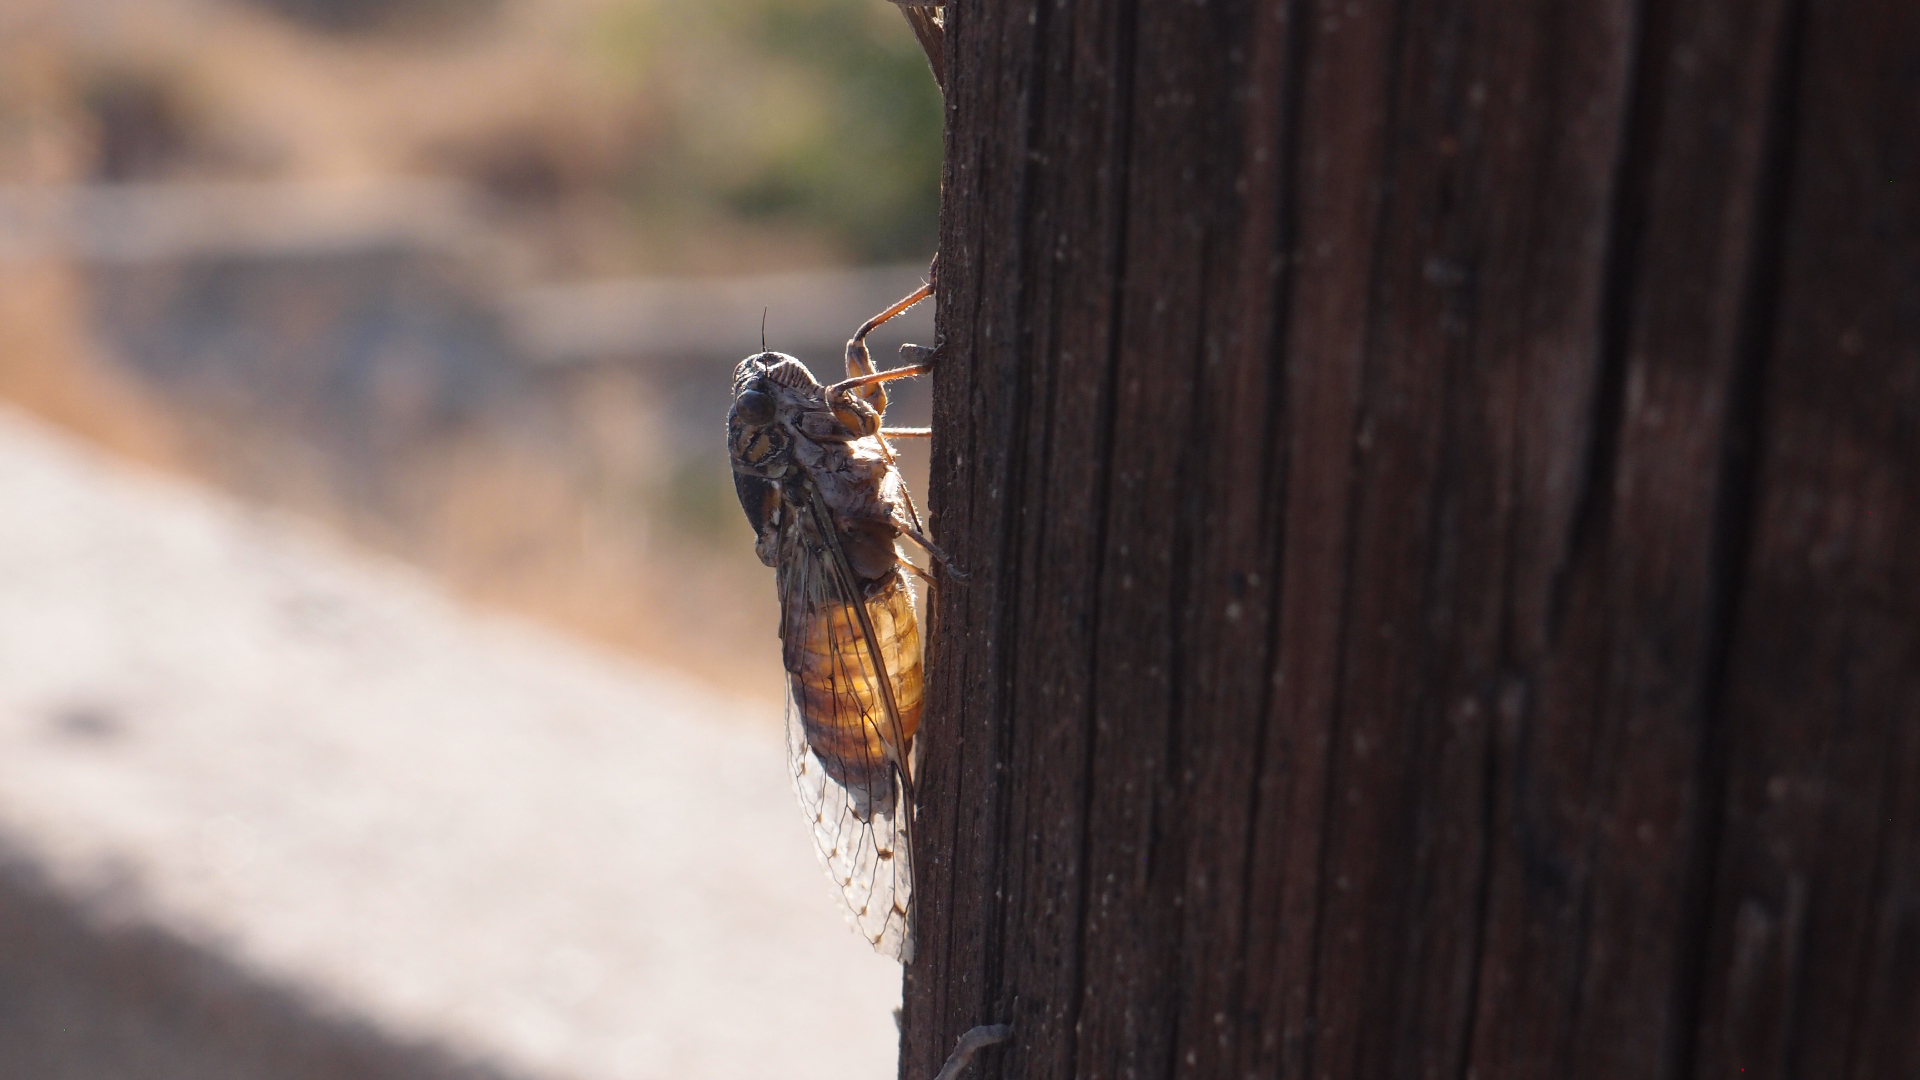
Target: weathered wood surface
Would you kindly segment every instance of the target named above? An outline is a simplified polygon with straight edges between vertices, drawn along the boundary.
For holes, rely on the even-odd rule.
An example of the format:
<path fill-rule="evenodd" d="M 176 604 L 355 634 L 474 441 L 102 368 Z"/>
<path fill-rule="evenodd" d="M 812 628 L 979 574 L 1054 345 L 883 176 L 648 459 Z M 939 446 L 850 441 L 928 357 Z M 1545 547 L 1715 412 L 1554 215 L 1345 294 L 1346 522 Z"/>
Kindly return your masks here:
<path fill-rule="evenodd" d="M 940 598 L 920 813 L 919 959 L 907 972 L 902 1077 L 929 1077 L 968 1026 L 1009 1020 L 1016 1039 L 983 1066 L 1006 1077 L 1892 1077 L 1920 1075 L 1920 12 L 1909 0 L 1671 0 L 1117 3 L 949 4 L 947 204 L 937 285 L 950 359 L 935 382 L 934 529 L 972 579 Z"/>

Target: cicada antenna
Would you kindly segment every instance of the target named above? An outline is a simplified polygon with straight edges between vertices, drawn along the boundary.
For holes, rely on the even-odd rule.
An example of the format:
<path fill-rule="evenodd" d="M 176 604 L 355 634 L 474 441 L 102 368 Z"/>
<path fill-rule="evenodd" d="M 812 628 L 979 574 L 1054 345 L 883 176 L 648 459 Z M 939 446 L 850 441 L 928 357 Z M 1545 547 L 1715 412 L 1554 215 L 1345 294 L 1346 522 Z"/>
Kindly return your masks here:
<path fill-rule="evenodd" d="M 763 354 L 767 351 L 765 332 L 768 308 L 763 306 L 763 316 L 760 335 Z"/>

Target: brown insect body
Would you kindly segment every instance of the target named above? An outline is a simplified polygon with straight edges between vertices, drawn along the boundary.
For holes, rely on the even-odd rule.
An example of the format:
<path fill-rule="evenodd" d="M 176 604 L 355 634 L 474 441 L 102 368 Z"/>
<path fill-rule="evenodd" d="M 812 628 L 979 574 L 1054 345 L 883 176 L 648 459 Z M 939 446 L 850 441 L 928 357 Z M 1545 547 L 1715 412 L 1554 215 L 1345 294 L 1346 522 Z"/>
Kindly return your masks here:
<path fill-rule="evenodd" d="M 918 727 L 922 693 L 921 642 L 910 591 L 896 578 L 866 601 L 866 614 L 873 627 L 888 683 L 882 684 L 870 663 L 859 617 L 853 606 L 833 599 L 822 602 L 811 622 L 789 621 L 783 626 L 784 650 L 797 710 L 807 742 L 833 780 L 866 799 L 886 799 L 890 794 L 893 741 L 883 731 L 887 708 L 883 699 L 890 689 L 907 749 Z"/>
<path fill-rule="evenodd" d="M 823 861 L 848 902 L 852 921 L 876 948 L 908 961 L 913 950 L 906 922 L 911 893 L 912 740 L 919 723 L 923 693 L 919 622 L 896 541 L 915 524 L 913 510 L 879 426 L 885 399 L 879 386 L 823 387 L 798 359 L 769 351 L 747 358 L 736 367 L 728 436 L 737 492 L 756 534 L 756 554 L 775 570 L 781 605 L 781 638 L 791 697 L 789 748 L 796 786 Z"/>

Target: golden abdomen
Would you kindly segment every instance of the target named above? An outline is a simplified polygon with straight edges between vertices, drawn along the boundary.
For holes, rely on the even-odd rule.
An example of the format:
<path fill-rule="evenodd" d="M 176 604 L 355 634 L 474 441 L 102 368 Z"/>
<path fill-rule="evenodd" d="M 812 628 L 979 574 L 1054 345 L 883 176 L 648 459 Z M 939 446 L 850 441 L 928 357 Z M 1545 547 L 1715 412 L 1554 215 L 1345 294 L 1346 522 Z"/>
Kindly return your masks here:
<path fill-rule="evenodd" d="M 899 733 L 893 732 L 885 692 L 854 607 L 838 600 L 818 600 L 802 624 L 789 627 L 786 655 L 790 684 L 808 742 L 832 778 L 844 786 L 876 793 L 890 785 L 889 758 L 904 761 L 921 714 L 923 685 L 920 637 L 910 591 L 897 571 L 880 592 L 864 602 L 898 715 Z"/>

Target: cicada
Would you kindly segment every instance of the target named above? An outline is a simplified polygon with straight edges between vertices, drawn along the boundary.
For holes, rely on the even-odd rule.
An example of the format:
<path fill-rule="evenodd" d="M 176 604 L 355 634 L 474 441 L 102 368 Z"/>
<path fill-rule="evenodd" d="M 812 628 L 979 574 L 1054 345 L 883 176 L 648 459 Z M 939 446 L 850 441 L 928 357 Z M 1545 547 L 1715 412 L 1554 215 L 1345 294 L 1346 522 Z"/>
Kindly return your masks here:
<path fill-rule="evenodd" d="M 926 373 L 939 350 L 909 345 L 901 351 L 913 363 L 877 372 L 864 342 L 871 330 L 931 295 L 925 285 L 861 326 L 846 347 L 847 379 L 825 386 L 795 357 L 765 350 L 740 362 L 734 373 L 727 434 L 736 490 L 755 535 L 756 556 L 775 570 L 780 606 L 779 632 L 789 691 L 789 766 L 821 859 L 846 901 L 851 923 L 876 949 L 909 963 L 914 949 L 909 926 L 913 857 L 914 740 L 922 710 L 922 640 L 908 573 L 926 574 L 900 553 L 902 537 L 922 546 L 939 565 L 947 560 L 933 545 L 898 471 L 890 438 L 925 435 L 925 429 L 884 429 L 887 381 Z"/>

